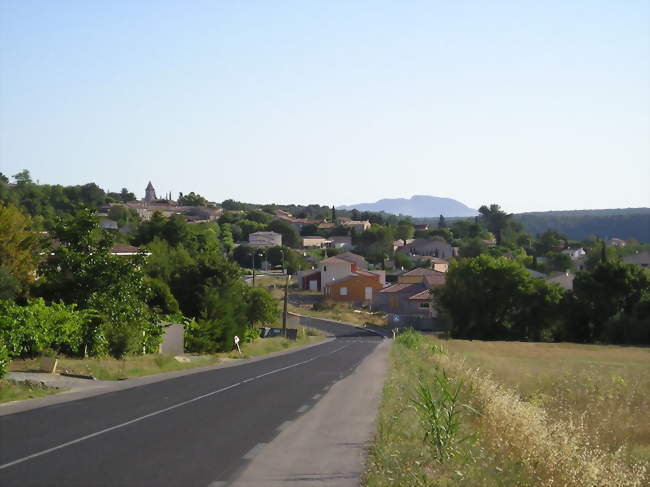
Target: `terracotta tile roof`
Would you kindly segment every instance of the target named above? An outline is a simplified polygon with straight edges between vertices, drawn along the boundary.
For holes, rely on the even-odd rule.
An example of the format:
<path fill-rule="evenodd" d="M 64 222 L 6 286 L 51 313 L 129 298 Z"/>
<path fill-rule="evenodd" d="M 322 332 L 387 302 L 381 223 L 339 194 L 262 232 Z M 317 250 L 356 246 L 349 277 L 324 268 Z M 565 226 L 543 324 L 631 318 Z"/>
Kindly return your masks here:
<path fill-rule="evenodd" d="M 385 288 L 380 291 L 380 293 L 401 294 L 414 295 L 426 290 L 424 285 L 421 283 L 414 283 L 412 284 L 395 284 L 391 286 Z"/>
<path fill-rule="evenodd" d="M 339 259 L 345 260 L 349 262 L 363 265 L 367 264 L 365 258 L 359 255 L 355 254 L 351 252 L 345 252 L 335 256 Z"/>
<path fill-rule="evenodd" d="M 117 255 L 122 254 L 136 254 L 139 252 L 139 248 L 137 247 L 125 244 L 115 244 L 112 248 L 110 253 L 113 254 Z"/>
<path fill-rule="evenodd" d="M 441 286 L 446 284 L 446 274 L 441 272 L 436 272 L 436 274 L 426 275 L 424 279 L 426 283 L 429 287 L 434 286 Z"/>
<path fill-rule="evenodd" d="M 429 290 L 425 290 L 408 298 L 410 300 L 425 300 L 427 301 L 433 298 Z"/>
<path fill-rule="evenodd" d="M 432 269 L 424 268 L 416 268 L 409 271 L 404 274 L 406 276 L 423 276 L 435 274 L 440 274 L 440 272 Z"/>
<path fill-rule="evenodd" d="M 336 263 L 344 262 L 347 264 L 351 264 L 351 262 L 344 259 L 340 259 L 338 256 L 334 256 L 326 259 L 324 259 L 318 264 L 323 265 L 321 264 Z"/>

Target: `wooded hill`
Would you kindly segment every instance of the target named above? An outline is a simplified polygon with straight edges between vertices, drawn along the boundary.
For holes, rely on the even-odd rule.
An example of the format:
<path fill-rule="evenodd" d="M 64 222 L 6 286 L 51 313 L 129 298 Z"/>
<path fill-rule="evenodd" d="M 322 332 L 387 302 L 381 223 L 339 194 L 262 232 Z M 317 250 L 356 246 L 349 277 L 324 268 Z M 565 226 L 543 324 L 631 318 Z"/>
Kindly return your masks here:
<path fill-rule="evenodd" d="M 605 238 L 617 237 L 625 240 L 635 239 L 641 242 L 650 242 L 650 208 L 631 208 L 627 209 L 614 209 L 540 212 L 516 214 L 513 218 L 523 224 L 526 231 L 534 235 L 541 234 L 547 230 L 554 230 L 574 240 L 582 240 L 589 236 L 595 235 Z"/>

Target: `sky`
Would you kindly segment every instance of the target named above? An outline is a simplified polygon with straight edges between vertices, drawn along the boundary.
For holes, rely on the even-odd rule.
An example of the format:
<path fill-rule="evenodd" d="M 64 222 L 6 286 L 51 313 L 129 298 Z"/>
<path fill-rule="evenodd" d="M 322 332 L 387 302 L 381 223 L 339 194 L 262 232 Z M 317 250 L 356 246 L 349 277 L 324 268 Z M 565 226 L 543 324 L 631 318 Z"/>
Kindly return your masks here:
<path fill-rule="evenodd" d="M 495 202 L 510 212 L 650 206 L 650 3 L 646 1 L 409 1 L 157 0 L 65 1 L 0 0 L 0 172 L 10 176 L 25 168 L 41 183 L 70 185 L 92 182 L 114 192 L 126 187 L 141 198 L 150 180 L 159 194 L 196 191 L 214 202 L 230 198 L 246 202 L 342 205 L 420 194 L 454 198 L 474 208 Z"/>

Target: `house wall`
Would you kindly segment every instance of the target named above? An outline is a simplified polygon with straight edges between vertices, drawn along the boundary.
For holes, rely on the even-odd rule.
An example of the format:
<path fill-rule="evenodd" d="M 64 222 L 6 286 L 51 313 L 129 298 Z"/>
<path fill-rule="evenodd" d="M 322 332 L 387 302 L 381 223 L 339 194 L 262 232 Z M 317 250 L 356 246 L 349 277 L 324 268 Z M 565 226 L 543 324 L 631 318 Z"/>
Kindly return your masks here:
<path fill-rule="evenodd" d="M 359 276 L 359 277 L 332 284 L 326 287 L 326 297 L 335 301 L 346 302 L 360 302 L 358 303 L 373 302 L 372 298 L 368 300 L 365 297 L 365 291 L 366 287 L 371 287 L 373 290 L 373 298 L 382 288 L 381 284 L 376 280 Z M 341 295 L 340 289 L 344 287 L 347 288 L 347 295 Z"/>
<path fill-rule="evenodd" d="M 352 273 L 353 271 L 353 264 L 345 261 L 336 261 L 332 262 L 328 262 L 324 264 L 321 263 L 318 268 L 321 272 L 321 284 L 324 286 L 331 282 L 342 278 Z"/>

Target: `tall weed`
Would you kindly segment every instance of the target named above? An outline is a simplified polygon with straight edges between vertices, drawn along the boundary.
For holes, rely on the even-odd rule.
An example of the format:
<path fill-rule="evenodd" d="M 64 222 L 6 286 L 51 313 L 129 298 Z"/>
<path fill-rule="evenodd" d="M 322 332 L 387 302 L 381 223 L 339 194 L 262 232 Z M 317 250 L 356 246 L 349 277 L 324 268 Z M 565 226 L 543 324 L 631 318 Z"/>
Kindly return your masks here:
<path fill-rule="evenodd" d="M 461 454 L 460 444 L 475 436 L 471 435 L 458 439 L 461 428 L 461 416 L 463 409 L 471 409 L 460 403 L 459 397 L 462 387 L 462 381 L 457 381 L 454 386 L 444 370 L 440 370 L 434 377 L 435 397 L 426 381 L 419 379 L 416 391 L 417 398 L 412 401 L 418 413 L 424 432 L 424 440 L 432 448 L 434 457 L 440 462 Z"/>

